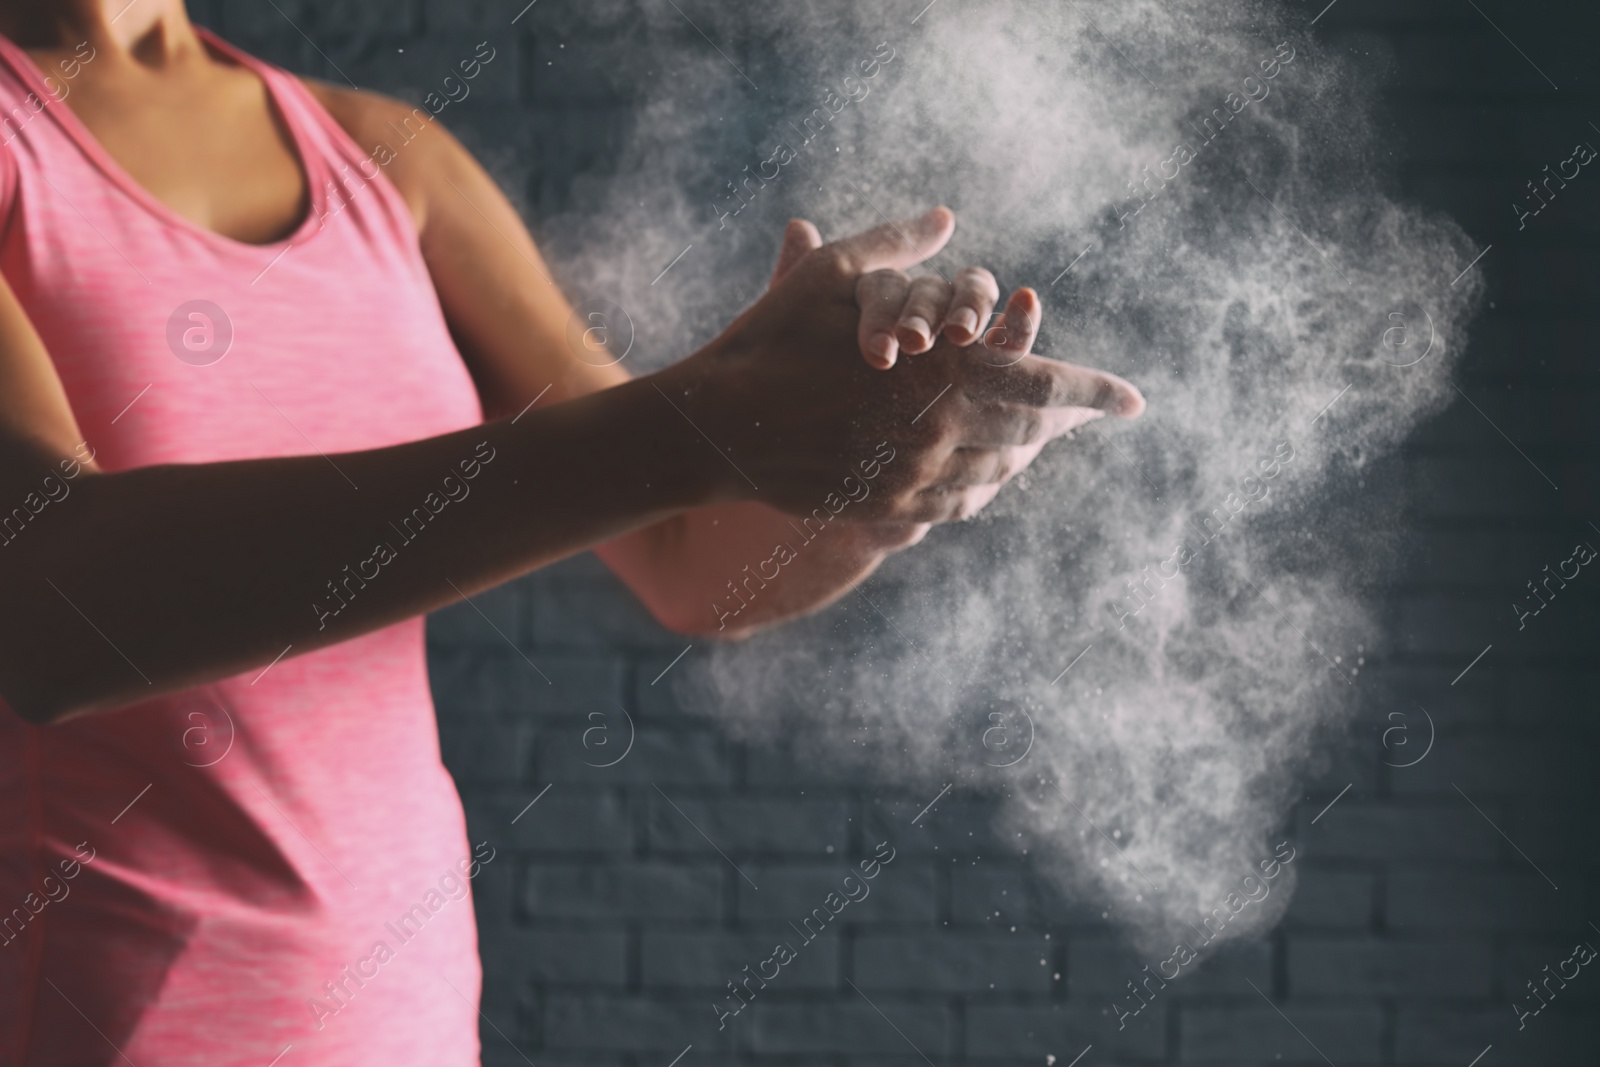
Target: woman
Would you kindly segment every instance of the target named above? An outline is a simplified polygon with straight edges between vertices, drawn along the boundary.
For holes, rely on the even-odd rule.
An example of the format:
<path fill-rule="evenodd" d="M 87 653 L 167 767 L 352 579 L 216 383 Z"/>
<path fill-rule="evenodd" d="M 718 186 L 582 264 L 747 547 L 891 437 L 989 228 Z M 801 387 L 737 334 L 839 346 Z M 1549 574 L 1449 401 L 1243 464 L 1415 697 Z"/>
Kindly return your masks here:
<path fill-rule="evenodd" d="M 809 223 L 789 224 L 770 291 L 709 344 L 666 370 L 637 380 L 565 343 L 570 312 L 513 209 L 459 144 L 430 123 L 374 164 L 412 109 L 372 95 L 300 81 L 192 28 L 179 0 L 0 2 L 0 274 L 0 910 L 0 1056 L 5 1064 L 206 1064 L 476 1063 L 479 977 L 467 881 L 494 858 L 492 845 L 468 846 L 459 801 L 440 761 L 423 657 L 423 613 L 591 547 L 669 628 L 728 637 L 824 605 L 935 523 L 972 514 L 1052 438 L 1100 414 L 1137 415 L 1143 400 L 1119 378 L 1028 356 L 1040 308 L 1031 290 L 1010 297 L 1000 330 L 976 337 L 998 295 L 987 271 L 966 270 L 953 286 L 900 273 L 944 245 L 955 222 L 945 209 L 824 246 Z M 742 565 L 796 539 L 791 521 L 834 499 L 845 475 L 872 488 L 772 580 L 728 607 Z"/>

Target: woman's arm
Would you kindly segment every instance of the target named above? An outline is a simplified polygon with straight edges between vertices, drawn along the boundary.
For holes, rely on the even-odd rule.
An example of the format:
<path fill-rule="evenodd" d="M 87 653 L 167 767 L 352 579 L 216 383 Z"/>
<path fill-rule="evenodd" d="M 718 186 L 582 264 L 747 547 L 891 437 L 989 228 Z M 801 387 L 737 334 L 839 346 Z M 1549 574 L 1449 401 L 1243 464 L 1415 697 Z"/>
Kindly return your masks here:
<path fill-rule="evenodd" d="M 107 709 L 267 664 L 282 653 L 300 654 L 426 612 L 681 509 L 717 498 L 722 478 L 647 381 L 507 420 L 408 444 L 332 457 L 342 476 L 319 456 L 153 467 L 109 474 L 76 467 L 81 439 L 44 350 L 8 286 L 0 285 L 0 519 L 40 507 L 0 548 L 0 691 L 19 714 L 37 723 Z M 36 504 L 47 474 L 56 488 L 47 507 Z M 427 517 L 401 531 L 416 508 Z"/>
<path fill-rule="evenodd" d="M 418 218 L 422 247 L 455 338 L 475 377 L 485 409 L 492 414 L 514 414 L 537 397 L 542 405 L 614 387 L 630 378 L 623 366 L 579 359 L 567 334 L 571 311 L 521 220 L 490 177 L 444 129 L 433 125 L 386 168 Z M 680 632 L 732 637 L 826 605 L 871 573 L 888 554 L 920 540 L 927 524 L 829 522 L 813 544 L 794 518 L 762 503 L 746 501 L 683 511 L 599 545 L 596 551 L 664 625 Z M 316 85 L 323 102 L 360 143 L 381 139 L 386 124 L 407 109 L 381 97 Z M 977 484 L 954 487 L 953 512 L 966 515 L 989 501 L 1005 479 L 1026 466 L 1053 434 L 1040 434 L 1036 440 L 1006 449 L 997 468 Z M 998 295 L 987 272 L 962 272 L 955 303 L 968 307 L 971 323 L 984 322 Z M 809 224 L 790 223 L 774 281 L 822 240 Z M 893 330 L 907 288 L 886 271 L 880 280 L 895 297 L 891 317 L 869 314 L 862 318 L 861 342 L 866 349 L 877 330 Z M 915 247 L 930 255 L 943 247 L 954 227 L 948 212 L 923 219 L 924 229 L 910 235 Z M 1039 310 L 1030 295 L 1021 309 L 1028 326 L 1005 340 L 1006 350 L 1023 354 L 1030 347 Z M 1102 406 L 1137 405 L 1137 392 L 1111 376 L 1098 376 L 1108 389 Z M 1085 408 L 1076 414 L 1059 413 L 1051 428 L 1059 433 L 1096 415 Z M 946 333 L 963 344 L 976 338 L 976 329 L 953 325 Z M 905 348 L 916 353 L 931 347 L 932 337 L 919 344 L 910 333 Z M 803 513 L 826 506 L 821 495 L 798 508 Z M 893 344 L 886 359 L 872 359 L 879 368 L 893 365 Z M 895 264 L 907 267 L 924 255 L 914 252 Z M 853 467 L 841 466 L 836 481 L 852 473 Z M 847 520 L 860 511 L 840 511 Z"/>
<path fill-rule="evenodd" d="M 0 281 L 0 524 L 21 511 L 20 534 L 0 539 L 0 692 L 23 717 L 40 723 L 111 708 L 239 673 L 383 627 L 688 509 L 753 501 L 786 512 L 803 512 L 838 488 L 841 472 L 891 446 L 896 458 L 876 472 L 872 496 L 851 505 L 865 521 L 913 524 L 946 520 L 1000 449 L 1031 439 L 1075 406 L 1104 400 L 1104 382 L 1032 356 L 1000 370 L 947 343 L 888 372 L 869 368 L 856 351 L 855 281 L 863 273 L 904 261 L 896 231 L 882 227 L 805 255 L 798 265 L 709 345 L 662 372 L 468 430 L 392 447 L 343 454 L 153 467 L 105 473 L 77 465 L 81 436 L 47 351 L 9 286 Z M 425 513 L 413 538 L 403 528 L 419 508 Z M 916 412 L 943 390 L 949 395 L 920 419 Z"/>

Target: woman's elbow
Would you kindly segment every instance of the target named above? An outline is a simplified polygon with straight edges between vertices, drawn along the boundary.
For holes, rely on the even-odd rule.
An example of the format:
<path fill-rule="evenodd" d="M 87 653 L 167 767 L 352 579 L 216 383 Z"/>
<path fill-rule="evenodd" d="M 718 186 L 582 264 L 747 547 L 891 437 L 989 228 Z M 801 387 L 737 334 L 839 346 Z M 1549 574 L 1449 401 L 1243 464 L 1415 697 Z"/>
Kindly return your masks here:
<path fill-rule="evenodd" d="M 72 717 L 78 710 L 68 702 L 52 696 L 47 690 L 8 676 L 0 685 L 0 706 L 6 707 L 19 718 L 32 725 L 41 726 L 50 725 Z"/>

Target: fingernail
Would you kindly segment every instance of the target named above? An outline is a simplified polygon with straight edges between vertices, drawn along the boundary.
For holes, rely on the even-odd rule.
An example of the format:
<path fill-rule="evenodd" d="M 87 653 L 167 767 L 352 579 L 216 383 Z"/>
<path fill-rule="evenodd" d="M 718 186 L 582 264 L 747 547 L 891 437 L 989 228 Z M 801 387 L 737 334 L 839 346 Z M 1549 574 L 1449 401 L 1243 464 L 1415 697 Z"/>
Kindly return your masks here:
<path fill-rule="evenodd" d="M 931 325 L 923 317 L 913 315 L 899 324 L 899 329 L 903 332 L 915 335 L 918 342 L 925 344 L 931 335 L 932 331 Z"/>
<path fill-rule="evenodd" d="M 869 340 L 868 345 L 869 354 L 884 360 L 888 359 L 893 352 L 897 341 L 890 333 L 881 332 L 873 335 Z"/>
<path fill-rule="evenodd" d="M 960 308 L 951 315 L 951 324 L 969 336 L 976 331 L 978 324 L 978 316 L 974 310 L 967 308 Z"/>

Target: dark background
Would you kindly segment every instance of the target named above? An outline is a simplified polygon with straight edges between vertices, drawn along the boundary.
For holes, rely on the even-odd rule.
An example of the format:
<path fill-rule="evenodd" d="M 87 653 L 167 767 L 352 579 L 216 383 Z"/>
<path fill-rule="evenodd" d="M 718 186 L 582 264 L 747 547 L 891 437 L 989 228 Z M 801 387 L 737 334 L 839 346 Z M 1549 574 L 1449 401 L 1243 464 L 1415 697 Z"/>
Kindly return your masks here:
<path fill-rule="evenodd" d="M 1519 233 L 1511 204 L 1580 140 L 1600 145 L 1594 4 L 1448 0 L 1339 0 L 1314 26 L 1325 46 L 1381 57 L 1386 142 L 1401 156 L 1404 195 L 1454 216 L 1489 252 L 1479 264 L 1491 291 L 1458 378 L 1464 399 L 1415 434 L 1404 451 L 1410 505 L 1391 517 L 1413 560 L 1387 603 L 1393 653 L 1373 667 L 1413 694 L 1438 728 L 1429 757 L 1409 769 L 1428 736 L 1416 708 L 1370 707 L 1292 816 L 1301 886 L 1281 927 L 1174 982 L 1122 1032 L 1106 1008 L 1141 964 L 1105 925 L 1058 900 L 990 833 L 984 800 L 955 790 L 912 826 L 905 815 L 928 802 L 794 761 L 786 751 L 737 743 L 653 680 L 688 643 L 659 630 L 590 556 L 568 562 L 439 614 L 430 623 L 430 658 L 446 759 L 463 791 L 474 841 L 489 838 L 503 853 L 475 887 L 485 972 L 485 1063 L 638 1065 L 709 1064 L 1069 1064 L 1092 1044 L 1079 1066 L 1170 1063 L 1303 1064 L 1590 1065 L 1600 1062 L 1600 968 L 1587 968 L 1519 1033 L 1511 1004 L 1526 982 L 1600 936 L 1596 881 L 1595 606 L 1600 574 L 1587 569 L 1521 632 L 1510 604 L 1582 539 L 1598 545 L 1596 251 L 1600 174 L 1590 166 Z M 666 0 L 621 0 L 597 8 L 569 0 L 520 0 L 194 0 L 194 15 L 243 47 L 296 71 L 416 99 L 485 38 L 499 54 L 444 120 L 488 164 L 533 224 L 581 201 L 583 177 L 611 171 L 642 88 L 632 54 L 653 34 L 704 44 Z M 886 835 L 900 851 L 869 897 L 722 1034 L 710 1003 Z M 582 765 L 612 759 L 628 735 L 617 706 L 631 710 L 638 730 L 629 757 L 606 771 Z M 1292 25 L 1310 24 L 1326 1 L 1288 3 Z M 736 59 L 754 44 L 719 41 Z M 760 5 L 744 14 L 759 39 Z"/>

